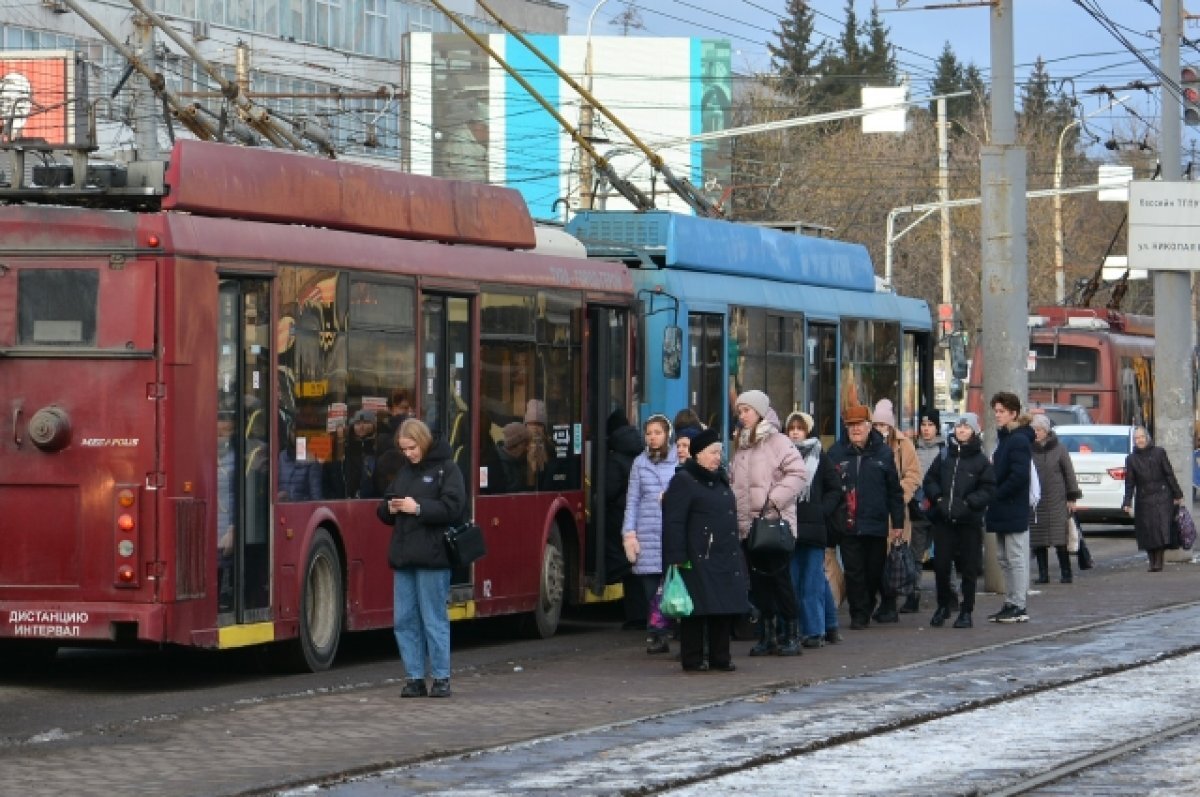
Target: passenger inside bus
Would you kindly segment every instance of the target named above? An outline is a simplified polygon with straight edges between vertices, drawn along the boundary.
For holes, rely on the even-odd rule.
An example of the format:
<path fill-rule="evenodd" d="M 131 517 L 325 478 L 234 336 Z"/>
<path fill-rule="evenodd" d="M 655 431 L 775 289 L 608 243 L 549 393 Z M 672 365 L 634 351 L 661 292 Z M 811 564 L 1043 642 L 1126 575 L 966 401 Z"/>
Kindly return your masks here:
<path fill-rule="evenodd" d="M 233 440 L 235 421 L 234 412 L 223 411 L 218 414 L 217 425 L 217 534 L 218 560 L 218 593 L 220 610 L 226 610 L 232 606 L 233 594 L 232 574 L 234 535 L 234 481 L 236 462 Z"/>
<path fill-rule="evenodd" d="M 406 388 L 398 388 L 392 392 L 387 401 L 387 408 L 388 416 L 380 423 L 376 453 L 380 454 L 396 446 L 396 434 L 404 420 L 414 417 L 410 390 Z"/>
<path fill-rule="evenodd" d="M 307 458 L 307 445 L 303 438 L 298 439 L 293 429 L 289 428 L 286 432 L 287 445 L 280 451 L 278 494 L 278 500 L 295 502 L 318 500 L 322 498 L 320 463 Z"/>
<path fill-rule="evenodd" d="M 527 456 L 530 443 L 530 436 L 527 426 L 514 421 L 503 428 L 503 439 L 498 450 L 499 467 L 494 477 L 489 475 L 490 492 L 509 493 L 529 490 L 533 488 Z M 494 478 L 495 484 L 491 484 Z"/>

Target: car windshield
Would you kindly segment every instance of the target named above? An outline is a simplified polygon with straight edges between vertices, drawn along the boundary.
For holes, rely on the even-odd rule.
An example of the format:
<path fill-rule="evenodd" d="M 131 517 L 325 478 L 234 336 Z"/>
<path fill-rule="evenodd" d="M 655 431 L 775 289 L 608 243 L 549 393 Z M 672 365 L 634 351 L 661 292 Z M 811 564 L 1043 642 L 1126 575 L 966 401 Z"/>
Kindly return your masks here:
<path fill-rule="evenodd" d="M 1128 434 L 1080 434 L 1066 433 L 1058 435 L 1060 443 L 1071 453 L 1088 453 L 1127 454 L 1131 451 Z"/>
<path fill-rule="evenodd" d="M 1072 411 L 1064 409 L 1047 409 L 1043 411 L 1049 419 L 1056 425 L 1064 425 L 1076 423 L 1080 421 Z"/>

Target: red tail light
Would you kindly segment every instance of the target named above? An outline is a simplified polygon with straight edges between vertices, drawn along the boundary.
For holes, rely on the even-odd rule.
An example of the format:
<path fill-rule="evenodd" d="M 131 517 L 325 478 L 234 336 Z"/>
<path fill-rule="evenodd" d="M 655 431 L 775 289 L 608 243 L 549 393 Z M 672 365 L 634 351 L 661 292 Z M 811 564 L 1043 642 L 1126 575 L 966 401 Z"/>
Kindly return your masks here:
<path fill-rule="evenodd" d="M 114 498 L 115 507 L 113 529 L 114 559 L 114 582 L 117 587 L 131 588 L 139 586 L 135 555 L 138 545 L 138 494 L 136 486 L 118 485 Z"/>
<path fill-rule="evenodd" d="M 1126 469 L 1122 467 L 1114 468 L 1107 469 L 1107 472 L 1110 477 L 1115 480 L 1123 481 L 1125 478 Z"/>

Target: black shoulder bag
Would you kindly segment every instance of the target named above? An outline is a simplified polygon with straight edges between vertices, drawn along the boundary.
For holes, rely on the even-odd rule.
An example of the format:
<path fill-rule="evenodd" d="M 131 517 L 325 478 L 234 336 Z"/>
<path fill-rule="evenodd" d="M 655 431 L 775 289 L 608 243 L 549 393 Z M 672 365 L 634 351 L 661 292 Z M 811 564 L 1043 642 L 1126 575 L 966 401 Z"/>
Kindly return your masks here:
<path fill-rule="evenodd" d="M 747 542 L 747 551 L 753 554 L 791 554 L 795 547 L 795 538 L 792 533 L 790 524 L 781 516 L 772 519 L 765 516 L 767 508 L 772 505 L 768 497 L 757 517 L 752 520 Z"/>

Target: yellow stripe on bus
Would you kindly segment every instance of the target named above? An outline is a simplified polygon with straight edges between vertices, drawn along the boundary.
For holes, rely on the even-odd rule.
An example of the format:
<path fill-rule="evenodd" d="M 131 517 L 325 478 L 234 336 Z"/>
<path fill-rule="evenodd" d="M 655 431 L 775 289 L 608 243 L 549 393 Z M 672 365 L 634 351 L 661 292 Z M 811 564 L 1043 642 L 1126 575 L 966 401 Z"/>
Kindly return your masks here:
<path fill-rule="evenodd" d="M 621 584 L 611 584 L 606 586 L 604 592 L 599 595 L 595 595 L 590 589 L 584 592 L 584 603 L 598 603 L 619 600 L 623 598 L 623 588 Z"/>
<path fill-rule="evenodd" d="M 451 621 L 467 620 L 476 618 L 476 605 L 473 600 L 460 603 L 453 603 L 448 605 L 448 614 Z"/>
<path fill-rule="evenodd" d="M 240 647 L 275 641 L 275 627 L 273 622 L 264 622 L 244 625 L 236 625 L 223 627 L 218 630 L 218 648 L 222 649 Z"/>

